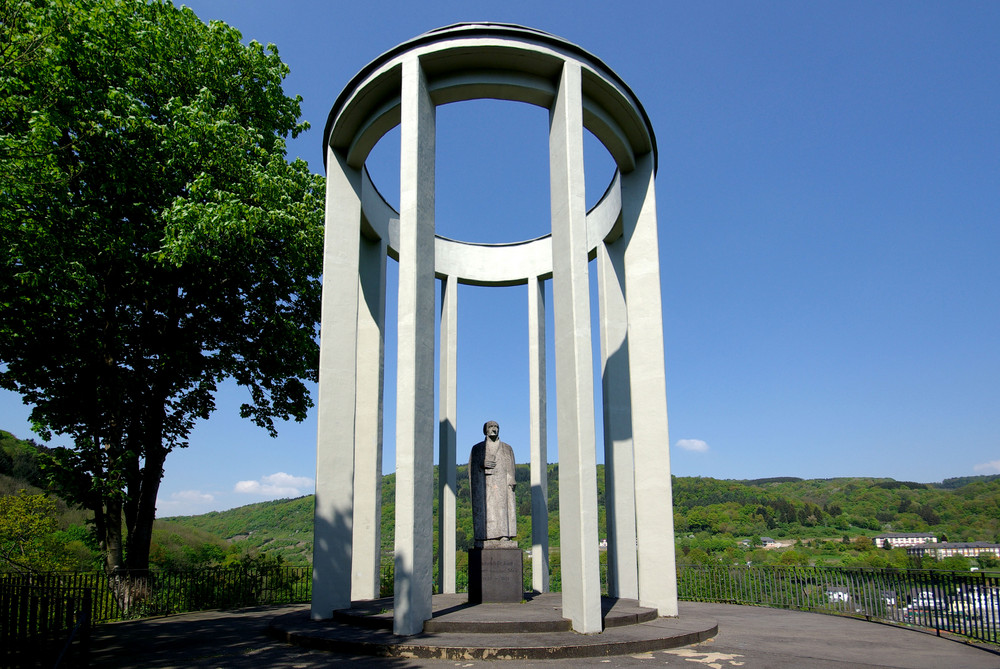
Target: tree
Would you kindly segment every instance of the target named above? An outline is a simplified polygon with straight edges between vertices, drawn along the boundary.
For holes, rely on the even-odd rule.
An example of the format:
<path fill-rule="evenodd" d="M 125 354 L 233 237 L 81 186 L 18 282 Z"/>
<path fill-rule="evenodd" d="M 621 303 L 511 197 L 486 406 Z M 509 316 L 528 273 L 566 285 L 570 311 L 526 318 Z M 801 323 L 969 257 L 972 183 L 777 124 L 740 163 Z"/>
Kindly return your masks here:
<path fill-rule="evenodd" d="M 938 525 L 941 521 L 939 516 L 929 504 L 925 504 L 917 511 L 918 515 L 929 525 Z"/>
<path fill-rule="evenodd" d="M 58 541 L 55 535 L 58 528 L 55 502 L 42 494 L 29 494 L 22 490 L 18 495 L 0 496 L 0 571 L 31 572 L 65 569 L 70 563 L 63 544 Z"/>
<path fill-rule="evenodd" d="M 804 565 L 809 565 L 809 558 L 805 553 L 792 549 L 788 550 L 784 551 L 779 555 L 778 564 L 787 566 Z"/>
<path fill-rule="evenodd" d="M 682 560 L 688 564 L 697 565 L 705 565 L 712 564 L 714 561 L 705 550 L 699 547 L 695 547 L 690 550 Z"/>
<path fill-rule="evenodd" d="M 851 546 L 855 551 L 864 552 L 874 550 L 875 545 L 872 539 L 864 536 L 858 536 L 851 541 Z"/>
<path fill-rule="evenodd" d="M 968 557 L 961 555 L 953 555 L 937 561 L 937 563 L 934 568 L 942 570 L 968 572 L 972 564 Z"/>
<path fill-rule="evenodd" d="M 54 432 L 72 438 L 73 446 L 54 449 L 47 466 L 65 496 L 94 511 L 96 528 L 110 570 L 147 568 L 156 497 L 167 453 L 185 444 L 195 421 L 210 416 L 218 383 L 229 376 L 250 392 L 240 414 L 275 434 L 274 419 L 303 419 L 312 402 L 305 382 L 316 379 L 323 182 L 303 161 L 286 162 L 284 138 L 301 133 L 300 98 L 287 97 L 280 86 L 288 71 L 273 45 L 241 44 L 241 33 L 221 23 L 204 24 L 190 11 L 167 3 L 106 0 L 0 0 L 0 347 L 0 387 L 21 393 L 37 431 L 48 440 Z"/>
<path fill-rule="evenodd" d="M 980 568 L 990 570 L 1000 568 L 1000 559 L 994 554 L 990 552 L 980 552 L 976 558 Z"/>

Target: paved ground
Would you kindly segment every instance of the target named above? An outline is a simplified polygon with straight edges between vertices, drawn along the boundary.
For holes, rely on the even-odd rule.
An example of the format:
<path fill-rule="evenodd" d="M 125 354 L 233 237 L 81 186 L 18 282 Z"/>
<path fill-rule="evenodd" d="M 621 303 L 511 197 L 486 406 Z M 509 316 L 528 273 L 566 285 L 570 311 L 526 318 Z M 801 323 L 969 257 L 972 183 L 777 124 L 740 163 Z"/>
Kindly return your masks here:
<path fill-rule="evenodd" d="M 424 628 L 427 633 L 407 637 L 393 636 L 393 598 L 358 603 L 349 611 L 336 611 L 332 621 L 313 621 L 305 609 L 273 617 L 270 627 L 271 635 L 277 639 L 311 649 L 406 658 L 445 659 L 553 659 L 621 655 L 692 644 L 716 636 L 717 626 L 714 618 L 687 612 L 682 618 L 657 618 L 655 609 L 640 607 L 637 600 L 601 598 L 605 632 L 597 634 L 576 634 L 562 615 L 562 598 L 560 592 L 531 595 L 524 601 L 470 605 L 464 593 L 434 595 L 432 603 L 434 617 Z"/>
<path fill-rule="evenodd" d="M 750 669 L 884 667 L 912 669 L 1000 669 L 1000 655 L 931 634 L 838 617 L 763 608 L 681 602 L 681 613 L 717 618 L 720 634 L 711 640 L 685 648 L 611 658 L 499 662 L 495 661 L 413 660 L 360 657 L 300 649 L 269 639 L 263 631 L 272 616 L 303 609 L 304 605 L 205 612 L 97 626 L 92 637 L 91 667 L 189 668 L 242 668 L 311 669 L 351 662 L 352 667 L 406 668 L 495 667 L 518 669 L 529 667 L 650 667 L 666 665 L 677 668 Z"/>

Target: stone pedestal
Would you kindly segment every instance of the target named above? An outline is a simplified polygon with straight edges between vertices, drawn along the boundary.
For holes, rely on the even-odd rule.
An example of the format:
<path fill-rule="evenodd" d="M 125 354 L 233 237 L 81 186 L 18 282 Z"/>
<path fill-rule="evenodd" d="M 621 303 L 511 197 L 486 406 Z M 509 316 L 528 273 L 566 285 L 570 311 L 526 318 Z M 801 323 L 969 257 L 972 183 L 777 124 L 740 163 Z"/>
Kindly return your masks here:
<path fill-rule="evenodd" d="M 490 602 L 520 602 L 523 598 L 522 564 L 523 556 L 520 548 L 475 548 L 469 550 L 469 602 L 474 604 Z"/>

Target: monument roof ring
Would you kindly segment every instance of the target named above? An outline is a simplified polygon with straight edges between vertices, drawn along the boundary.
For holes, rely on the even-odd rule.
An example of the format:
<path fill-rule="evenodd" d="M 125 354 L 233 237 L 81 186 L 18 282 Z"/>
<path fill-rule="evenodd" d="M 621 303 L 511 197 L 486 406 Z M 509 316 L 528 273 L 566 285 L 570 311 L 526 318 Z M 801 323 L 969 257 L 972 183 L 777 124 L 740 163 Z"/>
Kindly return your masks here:
<path fill-rule="evenodd" d="M 461 23 L 433 30 L 403 43 L 373 60 L 352 79 L 337 99 L 329 115 L 324 134 L 324 143 L 341 154 L 349 167 L 364 171 L 362 204 L 370 236 L 386 239 L 390 256 L 398 258 L 398 213 L 386 202 L 363 169 L 365 161 L 376 142 L 400 122 L 400 86 L 403 60 L 418 57 L 435 105 L 486 98 L 523 102 L 549 109 L 553 103 L 562 66 L 566 61 L 578 61 L 582 70 L 583 123 L 603 144 L 617 164 L 618 171 L 599 203 L 587 214 L 588 246 L 593 251 L 602 240 L 615 237 L 621 206 L 617 174 L 632 171 L 637 156 L 650 153 L 656 166 L 656 140 L 647 115 L 627 84 L 599 59 L 578 46 L 553 35 L 526 27 L 497 23 Z M 455 276 L 460 282 L 481 285 L 512 285 L 526 282 L 530 278 L 552 276 L 551 238 L 547 235 L 536 239 L 504 244 L 474 243 L 435 237 L 435 272 L 440 276 Z"/>

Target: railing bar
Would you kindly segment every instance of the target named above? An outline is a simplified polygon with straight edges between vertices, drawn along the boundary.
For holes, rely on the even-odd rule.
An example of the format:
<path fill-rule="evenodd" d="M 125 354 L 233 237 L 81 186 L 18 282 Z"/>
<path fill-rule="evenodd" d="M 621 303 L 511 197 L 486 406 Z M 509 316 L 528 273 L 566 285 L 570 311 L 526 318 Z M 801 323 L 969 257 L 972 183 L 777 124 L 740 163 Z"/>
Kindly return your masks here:
<path fill-rule="evenodd" d="M 852 570 L 848 575 L 848 593 L 849 597 L 845 600 L 844 605 L 845 612 L 849 614 L 857 614 L 859 608 L 863 609 L 864 605 L 864 600 L 863 585 L 860 579 L 860 573 Z"/>
<path fill-rule="evenodd" d="M 822 609 L 938 630 L 955 632 L 968 638 L 996 644 L 1000 630 L 1000 579 L 992 575 L 928 570 L 864 570 L 796 565 L 783 566 L 722 565 L 682 567 L 677 571 L 680 598 L 692 601 L 715 601 L 805 610 Z M 0 640 L 6 649 L 42 634 L 60 634 L 83 616 L 93 623 L 136 615 L 137 610 L 124 608 L 131 597 L 136 605 L 145 597 L 145 614 L 172 613 L 192 610 L 308 601 L 312 589 L 309 567 L 279 567 L 263 569 L 217 569 L 186 572 L 147 572 L 134 576 L 135 582 L 99 573 L 49 573 L 32 576 L 0 575 L 0 614 L 3 618 Z M 391 581 L 391 572 L 383 563 L 382 578 Z M 846 592 L 846 597 L 835 596 L 833 592 Z"/>

